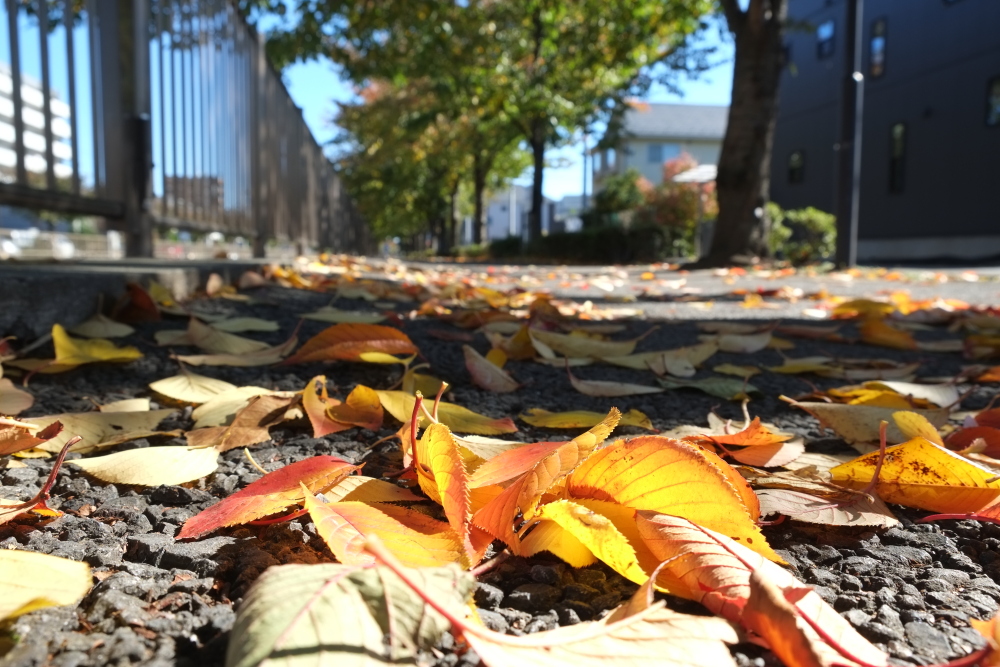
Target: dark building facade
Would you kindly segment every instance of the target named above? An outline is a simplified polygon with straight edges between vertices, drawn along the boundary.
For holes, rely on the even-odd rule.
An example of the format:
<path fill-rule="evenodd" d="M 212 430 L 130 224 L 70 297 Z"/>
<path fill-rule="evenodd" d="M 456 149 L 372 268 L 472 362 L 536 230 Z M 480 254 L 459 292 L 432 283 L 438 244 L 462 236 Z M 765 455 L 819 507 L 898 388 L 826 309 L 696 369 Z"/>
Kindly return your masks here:
<path fill-rule="evenodd" d="M 864 114 L 858 256 L 860 261 L 924 259 L 980 259 L 1000 257 L 1000 0 L 864 0 Z M 772 165 L 771 196 L 784 208 L 811 206 L 835 212 L 837 148 L 846 42 L 846 0 L 791 0 L 787 44 L 789 65 L 783 75 Z"/>

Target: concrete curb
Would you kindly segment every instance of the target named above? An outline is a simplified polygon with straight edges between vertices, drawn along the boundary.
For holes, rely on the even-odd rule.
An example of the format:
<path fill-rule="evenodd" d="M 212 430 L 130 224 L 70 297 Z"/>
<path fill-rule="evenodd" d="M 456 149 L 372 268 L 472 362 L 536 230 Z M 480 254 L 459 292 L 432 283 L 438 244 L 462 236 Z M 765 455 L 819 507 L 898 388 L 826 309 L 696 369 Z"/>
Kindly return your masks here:
<path fill-rule="evenodd" d="M 233 261 L 217 260 L 199 261 L 141 260 L 34 263 L 0 262 L 0 336 L 15 336 L 23 343 L 48 333 L 56 322 L 70 327 L 85 320 L 95 313 L 101 296 L 106 305 L 114 304 L 125 291 L 126 284 L 132 282 L 147 285 L 154 280 L 164 285 L 178 298 L 185 298 L 200 288 L 212 273 L 218 273 L 227 283 L 234 282 L 247 270 L 257 270 L 266 263 L 262 260 Z"/>

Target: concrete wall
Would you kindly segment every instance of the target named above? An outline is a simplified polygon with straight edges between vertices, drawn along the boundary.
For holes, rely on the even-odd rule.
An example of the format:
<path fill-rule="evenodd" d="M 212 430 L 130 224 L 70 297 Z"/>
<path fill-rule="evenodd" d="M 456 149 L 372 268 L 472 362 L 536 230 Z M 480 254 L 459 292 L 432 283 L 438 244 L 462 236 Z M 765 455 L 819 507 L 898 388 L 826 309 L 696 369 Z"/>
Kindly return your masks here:
<path fill-rule="evenodd" d="M 989 80 L 1000 75 L 1000 3 L 995 0 L 922 1 L 868 0 L 865 4 L 865 101 L 859 255 L 860 259 L 913 259 L 939 257 L 980 258 L 1000 255 L 1000 194 L 1000 127 L 986 126 L 986 91 Z M 791 32 L 788 39 L 792 65 L 783 76 L 772 172 L 772 198 L 783 206 L 792 208 L 810 205 L 832 212 L 835 206 L 836 143 L 839 131 L 839 101 L 844 59 L 844 4 L 828 6 L 825 0 L 791 0 L 791 16 L 807 18 L 814 26 L 831 17 L 836 23 L 835 52 L 830 59 L 817 59 L 815 32 Z M 905 123 L 907 138 L 902 192 L 889 192 L 890 130 L 895 123 Z M 873 21 L 884 17 L 888 23 L 885 72 L 881 77 L 871 78 L 869 48 Z M 788 158 L 797 149 L 805 154 L 804 181 L 789 183 Z"/>

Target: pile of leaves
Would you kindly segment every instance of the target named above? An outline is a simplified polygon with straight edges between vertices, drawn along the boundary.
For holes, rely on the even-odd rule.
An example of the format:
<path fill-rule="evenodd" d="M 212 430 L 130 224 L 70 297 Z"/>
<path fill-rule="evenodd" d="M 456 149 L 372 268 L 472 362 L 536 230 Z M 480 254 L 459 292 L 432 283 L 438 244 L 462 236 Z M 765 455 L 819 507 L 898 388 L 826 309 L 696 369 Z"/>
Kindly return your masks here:
<path fill-rule="evenodd" d="M 299 423 L 317 438 L 349 429 L 378 430 L 388 418 L 395 420 L 403 467 L 373 478 L 363 475 L 363 466 L 323 454 L 276 469 L 186 521 L 177 538 L 195 540 L 228 527 L 308 517 L 338 563 L 280 566 L 265 573 L 243 601 L 230 641 L 227 664 L 248 667 L 297 655 L 316 661 L 362 654 L 379 661 L 410 659 L 449 632 L 487 664 L 625 661 L 636 664 L 734 664 L 726 645 L 748 640 L 769 648 L 787 665 L 886 665 L 889 658 L 786 569 L 759 529 L 769 518 L 842 526 L 889 527 L 899 523 L 886 502 L 935 513 L 924 519 L 967 518 L 1000 523 L 1000 409 L 956 415 L 962 383 L 1000 381 L 1000 367 L 970 366 L 958 377 L 915 383 L 916 365 L 875 358 L 787 357 L 781 366 L 717 364 L 712 376 L 693 378 L 717 351 L 752 355 L 764 349 L 793 350 L 795 337 L 844 341 L 843 321 L 820 325 L 703 323 L 700 343 L 682 348 L 635 352 L 643 337 L 616 341 L 622 309 L 600 309 L 522 289 L 500 290 L 472 282 L 372 278 L 330 262 L 311 274 L 278 267 L 240 279 L 245 289 L 269 282 L 376 302 L 420 302 L 411 317 L 431 317 L 451 326 L 433 334 L 444 344 L 460 345 L 472 383 L 492 393 L 517 392 L 521 385 L 506 361 L 537 362 L 567 375 L 567 390 L 607 398 L 692 389 L 744 404 L 742 423 L 707 415 L 707 425 L 689 424 L 662 434 L 610 439 L 620 424 L 653 431 L 648 415 L 608 406 L 608 412 L 526 410 L 519 418 L 534 426 L 587 430 L 564 442 L 518 442 L 494 437 L 518 431 L 511 417 L 491 418 L 442 399 L 449 386 L 432 375 L 413 342 L 395 312 L 349 311 L 330 306 L 301 316 L 332 325 L 299 346 L 296 336 L 275 347 L 238 334 L 278 329 L 274 322 L 253 318 L 221 319 L 193 304 L 178 304 L 161 286 L 133 287 L 110 319 L 102 314 L 68 331 L 58 324 L 52 330 L 54 359 L 35 359 L 3 343 L 0 360 L 21 376 L 21 388 L 0 375 L 0 455 L 11 468 L 23 457 L 55 456 L 51 475 L 35 498 L 21 502 L 0 499 L 0 524 L 59 514 L 45 503 L 67 453 L 82 454 L 68 465 L 105 483 L 147 486 L 189 484 L 213 473 L 221 452 L 263 444 L 276 424 Z M 641 587 L 634 597 L 601 619 L 525 637 L 504 636 L 484 628 L 467 602 L 476 578 L 510 555 L 528 557 L 545 552 L 577 568 L 600 562 Z M 186 317 L 186 328 L 156 332 L 160 345 L 197 347 L 199 354 L 177 355 L 179 373 L 149 384 L 150 395 L 165 404 L 192 408 L 193 429 L 157 431 L 173 408 L 152 410 L 149 397 L 98 406 L 96 411 L 20 419 L 16 416 L 32 405 L 31 378 L 92 363 L 128 363 L 142 352 L 109 339 L 133 335 L 132 323 Z M 831 319 L 853 322 L 865 344 L 986 358 L 1000 354 L 998 313 L 957 303 L 828 298 L 820 305 Z M 44 606 L 75 603 L 90 589 L 88 566 L 19 549 L 0 552 L 0 619 L 9 619 Z M 785 399 L 862 452 L 854 458 L 808 452 L 804 439 L 752 417 L 747 402 L 760 392 L 749 380 L 760 373 L 812 374 L 852 383 Z M 313 377 L 298 392 L 235 385 L 190 371 L 190 366 L 260 366 L 319 362 L 390 364 L 403 370 L 397 384 L 383 389 L 359 385 L 341 399 L 330 395 L 326 376 Z M 603 363 L 635 371 L 636 383 L 578 379 L 573 368 Z M 681 615 L 654 601 L 656 591 L 702 603 L 715 617 Z M 180 438 L 187 443 L 103 452 L 138 438 Z M 912 334 L 933 323 L 967 337 L 922 341 Z M 248 298 L 218 281 L 210 282 L 206 295 L 216 299 Z M 465 330 L 481 331 L 491 345 L 483 355 Z M 994 660 L 995 626 L 981 626 L 990 643 L 981 653 Z"/>

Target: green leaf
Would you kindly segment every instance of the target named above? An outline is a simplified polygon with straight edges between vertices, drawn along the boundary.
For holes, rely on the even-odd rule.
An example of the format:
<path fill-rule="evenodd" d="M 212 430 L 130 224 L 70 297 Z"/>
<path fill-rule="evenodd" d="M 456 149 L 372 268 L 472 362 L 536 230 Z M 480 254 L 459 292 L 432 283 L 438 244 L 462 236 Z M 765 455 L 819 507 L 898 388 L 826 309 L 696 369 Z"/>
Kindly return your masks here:
<path fill-rule="evenodd" d="M 729 400 L 741 400 L 748 397 L 752 393 L 761 394 L 760 390 L 753 385 L 739 379 L 716 376 L 705 377 L 707 378 L 697 379 L 658 378 L 659 383 L 666 389 L 676 389 L 687 388 L 696 389 L 713 396 Z"/>
<path fill-rule="evenodd" d="M 362 568 L 337 564 L 312 565 L 288 565 L 270 568 L 255 583 L 240 606 L 227 650 L 226 667 L 255 667 L 259 665 L 365 667 L 414 659 L 418 648 L 433 646 L 451 624 L 430 607 L 386 567 Z M 475 584 L 473 576 L 455 567 L 408 569 L 409 576 L 419 583 L 422 589 L 457 616 L 465 617 L 467 600 Z"/>

